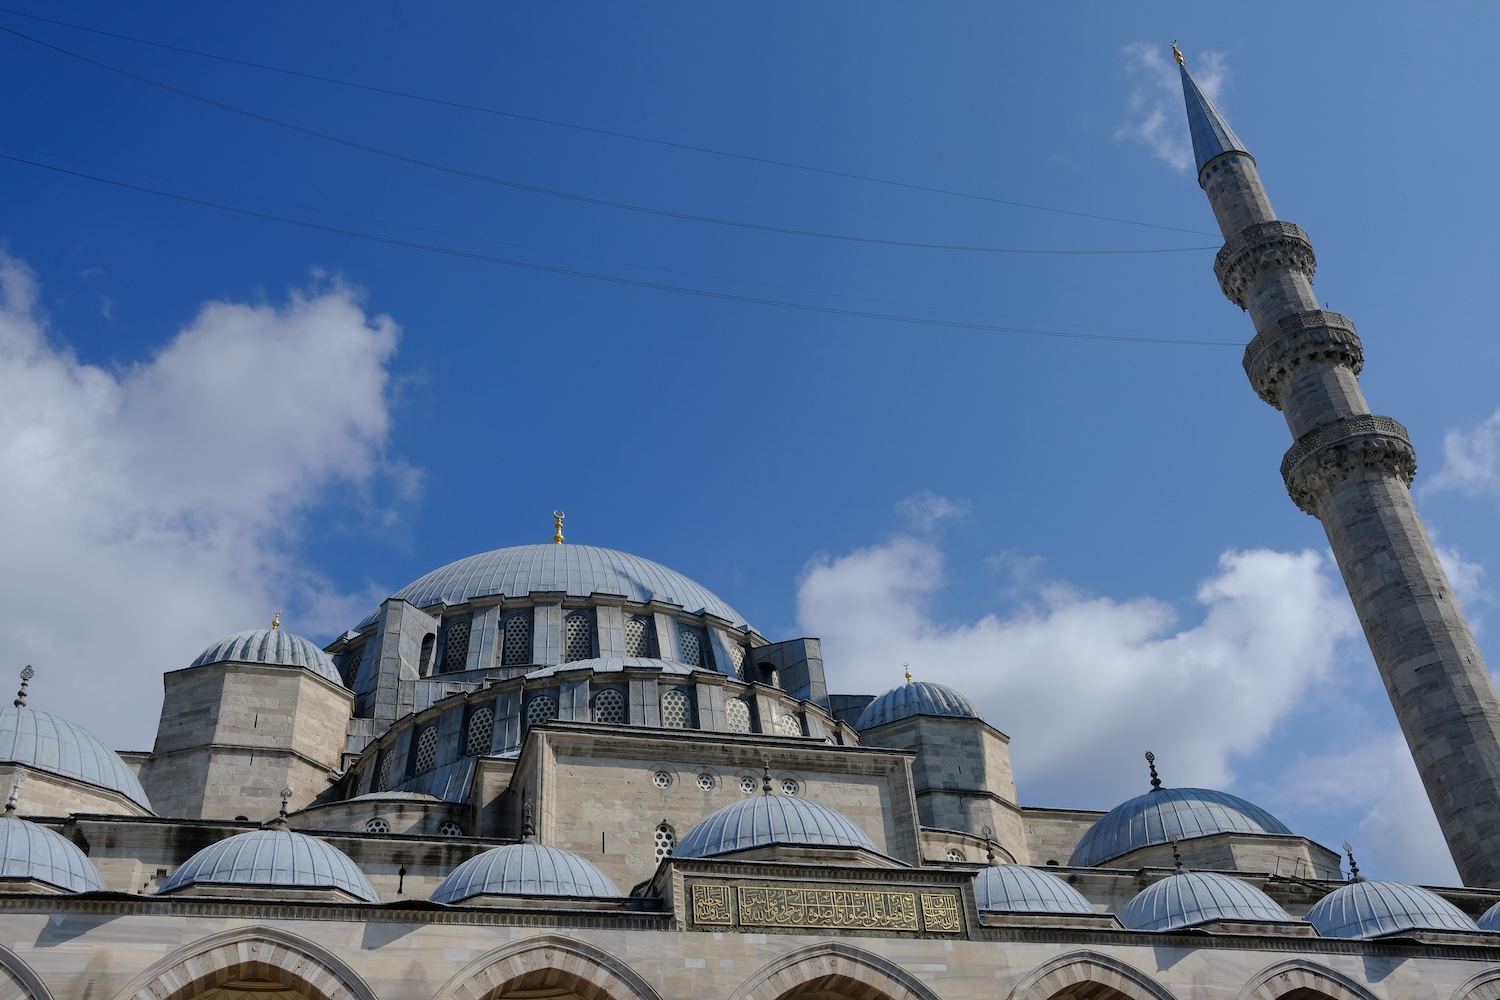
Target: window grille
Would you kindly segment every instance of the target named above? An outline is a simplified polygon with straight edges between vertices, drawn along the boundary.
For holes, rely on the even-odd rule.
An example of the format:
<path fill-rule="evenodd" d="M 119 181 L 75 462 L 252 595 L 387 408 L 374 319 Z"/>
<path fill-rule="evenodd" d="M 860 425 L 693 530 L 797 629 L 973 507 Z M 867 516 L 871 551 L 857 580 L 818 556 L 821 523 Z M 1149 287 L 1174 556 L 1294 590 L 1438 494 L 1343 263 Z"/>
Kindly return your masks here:
<path fill-rule="evenodd" d="M 531 617 L 529 612 L 519 611 L 511 613 L 504 618 L 502 653 L 502 666 L 530 664 L 532 656 Z"/>
<path fill-rule="evenodd" d="M 797 795 L 800 790 L 798 783 L 792 779 L 783 779 L 780 784 L 781 791 L 784 795 L 793 796 Z"/>
<path fill-rule="evenodd" d="M 563 660 L 567 662 L 588 659 L 593 656 L 592 622 L 587 612 L 575 610 L 564 617 L 564 651 Z"/>
<path fill-rule="evenodd" d="M 558 715 L 558 701 L 553 695 L 542 694 L 535 697 L 527 707 L 526 720 L 528 727 L 556 719 Z"/>
<path fill-rule="evenodd" d="M 390 785 L 391 755 L 389 751 L 382 750 L 377 761 L 375 784 L 374 791 L 383 791 L 388 790 Z"/>
<path fill-rule="evenodd" d="M 741 792 L 748 795 L 755 793 L 758 787 L 758 781 L 753 777 L 747 775 L 741 777 L 739 785 Z"/>
<path fill-rule="evenodd" d="M 947 860 L 950 862 L 963 862 L 966 860 L 962 852 L 956 849 L 949 849 L 947 852 Z"/>
<path fill-rule="evenodd" d="M 341 674 L 347 687 L 353 687 L 364 655 L 364 644 L 344 655 L 344 663 Z"/>
<path fill-rule="evenodd" d="M 466 667 L 472 624 L 470 620 L 464 619 L 450 624 L 445 632 L 443 672 L 452 672 L 463 671 Z"/>
<path fill-rule="evenodd" d="M 650 618 L 643 616 L 632 616 L 625 621 L 625 655 L 635 657 L 651 657 L 655 655 L 654 644 L 654 623 Z"/>
<path fill-rule="evenodd" d="M 367 821 L 364 828 L 366 833 L 375 834 L 387 834 L 391 831 L 389 824 L 386 820 L 378 818 L 374 818 Z"/>
<path fill-rule="evenodd" d="M 684 729 L 691 728 L 691 701 L 686 691 L 679 687 L 672 687 L 665 690 L 661 697 L 661 719 L 663 727 Z"/>
<path fill-rule="evenodd" d="M 672 855 L 675 844 L 675 831 L 668 823 L 662 823 L 655 829 L 655 857 L 658 862 Z"/>
<path fill-rule="evenodd" d="M 480 755 L 489 753 L 494 725 L 494 714 L 492 708 L 484 707 L 477 710 L 471 715 L 468 727 L 465 754 L 470 755 Z"/>
<path fill-rule="evenodd" d="M 679 629 L 679 642 L 682 660 L 690 665 L 701 667 L 705 665 L 705 642 L 703 634 L 699 629 L 683 625 Z"/>
<path fill-rule="evenodd" d="M 741 644 L 730 642 L 727 647 L 732 666 L 736 677 L 741 680 L 746 680 L 744 667 L 746 656 L 746 650 Z"/>
<path fill-rule="evenodd" d="M 700 773 L 697 778 L 697 784 L 701 791 L 712 791 L 715 787 L 716 783 L 714 777 L 707 773 Z"/>
<path fill-rule="evenodd" d="M 652 776 L 653 783 L 656 787 L 664 789 L 670 787 L 672 783 L 672 777 L 667 771 L 655 771 Z"/>
<path fill-rule="evenodd" d="M 462 828 L 456 823 L 452 821 L 446 821 L 439 827 L 439 835 L 445 837 L 458 837 L 463 835 Z"/>
<path fill-rule="evenodd" d="M 800 719 L 795 714 L 779 715 L 776 720 L 776 728 L 783 736 L 803 736 L 803 731 Z"/>
<path fill-rule="evenodd" d="M 741 733 L 751 733 L 751 710 L 747 700 L 739 697 L 726 698 L 725 711 L 727 727 L 730 732 Z"/>
<path fill-rule="evenodd" d="M 593 718 L 595 722 L 609 724 L 624 724 L 626 720 L 626 698 L 623 692 L 616 688 L 601 688 L 593 694 Z"/>
<path fill-rule="evenodd" d="M 436 725 L 429 725 L 420 731 L 417 740 L 413 774 L 423 773 L 431 769 L 435 763 L 438 741 L 438 733 Z"/>

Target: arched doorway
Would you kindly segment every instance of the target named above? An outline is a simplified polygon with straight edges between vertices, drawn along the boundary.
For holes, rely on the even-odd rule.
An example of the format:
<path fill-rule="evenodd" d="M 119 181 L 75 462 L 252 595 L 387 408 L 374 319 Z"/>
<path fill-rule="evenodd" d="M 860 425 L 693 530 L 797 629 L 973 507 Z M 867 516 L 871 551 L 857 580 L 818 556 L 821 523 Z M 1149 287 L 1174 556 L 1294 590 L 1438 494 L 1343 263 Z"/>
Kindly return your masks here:
<path fill-rule="evenodd" d="M 1009 1000 L 1176 1000 L 1169 991 L 1146 974 L 1122 962 L 1107 956 L 1086 952 L 1078 952 L 1059 957 L 1046 963 L 1025 977 L 1012 992 Z"/>
<path fill-rule="evenodd" d="M 589 945 L 557 935 L 544 935 L 483 955 L 457 974 L 439 991 L 435 1000 L 659 1000 L 655 991 L 623 962 Z"/>
<path fill-rule="evenodd" d="M 904 969 L 872 953 L 840 943 L 830 943 L 805 948 L 787 955 L 754 974 L 734 995 L 733 1000 L 939 1000 L 934 993 Z"/>
<path fill-rule="evenodd" d="M 373 994 L 353 970 L 317 946 L 287 933 L 267 928 L 226 932 L 197 942 L 154 965 L 121 994 L 121 1000 L 321 1000 L 376 1000 Z"/>
<path fill-rule="evenodd" d="M 1282 962 L 1264 969 L 1250 980 L 1240 994 L 1240 1000 L 1375 1000 L 1373 994 L 1351 979 L 1330 968 L 1299 959 Z"/>

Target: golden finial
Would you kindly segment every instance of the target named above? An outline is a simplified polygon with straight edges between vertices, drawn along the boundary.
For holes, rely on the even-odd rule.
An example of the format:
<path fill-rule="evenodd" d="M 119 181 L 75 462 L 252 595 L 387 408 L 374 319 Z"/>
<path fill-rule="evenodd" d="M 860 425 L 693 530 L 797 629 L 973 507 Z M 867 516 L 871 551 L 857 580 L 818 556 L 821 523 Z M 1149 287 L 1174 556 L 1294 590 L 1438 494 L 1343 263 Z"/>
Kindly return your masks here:
<path fill-rule="evenodd" d="M 913 676 L 909 668 L 909 663 L 903 663 L 903 667 L 905 672 L 904 676 L 907 684 L 912 683 Z"/>
<path fill-rule="evenodd" d="M 563 527 L 563 522 L 566 515 L 562 510 L 554 510 L 553 515 L 555 519 L 555 534 L 552 542 L 559 544 L 564 544 Z"/>
<path fill-rule="evenodd" d="M 1176 40 L 1174 40 L 1172 44 L 1172 50 L 1176 63 L 1180 66 L 1184 66 L 1184 56 L 1180 49 Z"/>
<path fill-rule="evenodd" d="M 272 630 L 278 630 L 280 623 L 279 610 L 275 612 L 271 626 Z"/>

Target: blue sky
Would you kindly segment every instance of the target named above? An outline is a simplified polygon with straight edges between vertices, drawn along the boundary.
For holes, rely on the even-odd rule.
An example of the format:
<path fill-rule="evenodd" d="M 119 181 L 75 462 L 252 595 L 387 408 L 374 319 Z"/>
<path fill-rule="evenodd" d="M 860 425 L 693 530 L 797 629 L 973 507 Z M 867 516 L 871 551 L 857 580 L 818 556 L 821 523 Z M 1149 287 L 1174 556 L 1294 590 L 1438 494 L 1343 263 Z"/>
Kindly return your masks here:
<path fill-rule="evenodd" d="M 24 4 L 14 10 L 140 39 L 504 112 L 480 112 L 322 83 L 0 12 L 0 25 L 136 75 L 271 119 L 515 184 L 744 225 L 716 224 L 548 196 L 383 157 L 193 100 L 10 35 L 0 35 L 8 107 L 0 154 L 310 224 L 623 280 L 594 280 L 302 228 L 3 160 L 5 277 L 0 346 L 0 510 L 12 530 L 0 546 L 0 662 L 37 663 L 36 699 L 130 749 L 151 743 L 163 670 L 180 668 L 218 635 L 270 620 L 326 640 L 410 578 L 477 550 L 550 538 L 550 510 L 568 510 L 568 538 L 644 554 L 701 580 L 772 637 L 823 634 L 836 688 L 878 692 L 913 671 L 969 690 L 1013 743 L 1024 802 L 1104 808 L 1145 788 L 1141 751 L 1156 749 L 1169 784 L 1210 783 L 1249 795 L 1323 843 L 1356 842 L 1374 874 L 1452 880 L 1317 523 L 1289 503 L 1276 470 L 1289 438 L 1280 415 L 1255 398 L 1239 365 L 1250 321 L 1216 289 L 1212 214 L 1179 155 L 1186 137 L 1166 46 L 1175 37 L 1257 159 L 1279 214 L 1307 229 L 1320 256 L 1316 292 L 1360 328 L 1371 406 L 1407 423 L 1422 465 L 1415 492 L 1494 663 L 1488 567 L 1500 565 L 1497 352 L 1490 319 L 1497 189 L 1483 175 L 1495 146 L 1496 12 L 1488 6 L 1263 5 L 1251 20 L 1238 8 L 954 4 L 916 10 L 886 4 L 577 6 L 187 5 Z M 1034 336 L 795 309 L 644 287 L 642 283 L 858 312 L 1126 340 Z M 1014 255 L 992 249 L 1164 252 Z M 727 151 L 808 170 L 664 145 Z"/>

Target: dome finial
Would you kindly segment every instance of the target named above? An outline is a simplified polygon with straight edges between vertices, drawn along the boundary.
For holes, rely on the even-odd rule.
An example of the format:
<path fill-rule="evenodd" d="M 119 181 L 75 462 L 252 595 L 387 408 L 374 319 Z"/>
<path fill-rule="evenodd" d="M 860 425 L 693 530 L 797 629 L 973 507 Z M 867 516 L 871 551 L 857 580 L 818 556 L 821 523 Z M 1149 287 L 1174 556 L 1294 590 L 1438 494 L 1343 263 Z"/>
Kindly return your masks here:
<path fill-rule="evenodd" d="M 1185 64 L 1183 53 L 1181 51 L 1176 40 L 1174 40 L 1171 45 L 1172 50 L 1176 63 L 1180 66 L 1184 66 Z"/>
<path fill-rule="evenodd" d="M 280 613 L 278 609 L 273 616 L 273 621 L 270 628 L 274 631 L 279 629 L 280 621 Z"/>
<path fill-rule="evenodd" d="M 982 832 L 986 842 L 986 855 L 987 863 L 991 866 L 996 866 L 998 863 L 993 836 L 993 832 L 992 828 L 988 826 L 984 826 Z"/>
<path fill-rule="evenodd" d="M 909 663 L 903 663 L 904 673 L 905 679 L 907 684 L 912 684 L 913 676 L 909 668 Z"/>
<path fill-rule="evenodd" d="M 523 842 L 529 843 L 533 840 L 535 833 L 533 815 L 533 806 L 531 800 L 527 799 L 523 804 L 522 829 L 522 836 Z"/>
<path fill-rule="evenodd" d="M 35 676 L 35 669 L 30 665 L 26 665 L 20 673 L 21 683 L 13 704 L 15 708 L 25 707 L 27 699 L 27 691 L 30 680 Z"/>
<path fill-rule="evenodd" d="M 562 510 L 553 510 L 553 516 L 555 519 L 555 534 L 553 540 L 555 544 L 564 544 L 563 527 L 563 522 L 566 515 Z"/>
<path fill-rule="evenodd" d="M 292 789 L 288 787 L 283 787 L 280 792 L 280 806 L 278 816 L 268 823 L 264 824 L 264 828 L 271 829 L 282 829 L 288 825 L 288 802 L 292 795 Z"/>
<path fill-rule="evenodd" d="M 1343 842 L 1342 847 L 1348 858 L 1350 866 L 1350 872 L 1349 881 L 1354 882 L 1362 882 L 1367 881 L 1361 876 L 1354 856 L 1352 846 L 1347 842 Z"/>
<path fill-rule="evenodd" d="M 1150 781 L 1153 791 L 1161 791 L 1162 784 L 1155 766 L 1156 757 L 1152 751 L 1145 752 L 1145 758 L 1148 763 L 1150 774 Z"/>
<path fill-rule="evenodd" d="M 772 781 L 770 769 L 770 757 L 768 753 L 763 753 L 763 776 L 762 787 L 764 796 L 770 796 L 772 789 Z"/>
<path fill-rule="evenodd" d="M 1175 834 L 1168 835 L 1174 862 L 1174 871 L 1181 874 L 1185 869 L 1178 846 L 1179 837 Z"/>
<path fill-rule="evenodd" d="M 20 789 L 29 775 L 25 768 L 18 768 L 14 774 L 10 794 L 5 806 L 6 815 L 12 815 L 17 811 Z"/>

